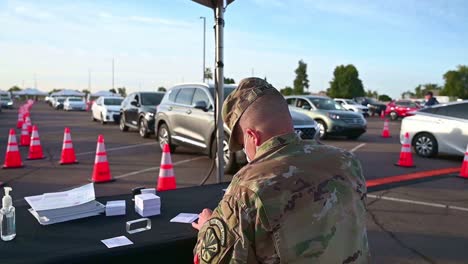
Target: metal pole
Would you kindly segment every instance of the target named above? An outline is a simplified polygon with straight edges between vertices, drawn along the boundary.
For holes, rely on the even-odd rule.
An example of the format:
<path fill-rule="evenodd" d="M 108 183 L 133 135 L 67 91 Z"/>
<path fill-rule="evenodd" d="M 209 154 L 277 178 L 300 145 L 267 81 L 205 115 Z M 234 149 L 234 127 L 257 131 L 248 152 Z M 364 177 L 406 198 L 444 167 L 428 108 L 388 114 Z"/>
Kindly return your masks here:
<path fill-rule="evenodd" d="M 112 58 L 112 89 L 114 89 L 114 58 Z"/>
<path fill-rule="evenodd" d="M 222 181 L 224 177 L 224 129 L 222 117 L 222 106 L 224 99 L 224 65 L 223 50 L 224 46 L 223 42 L 224 24 L 224 0 L 218 0 L 217 6 L 215 12 L 215 23 L 216 39 L 216 60 L 216 68 L 215 81 L 217 93 L 216 109 L 217 121 L 217 166 L 218 164 L 217 173 L 217 181 L 218 183 Z"/>
<path fill-rule="evenodd" d="M 202 76 L 203 84 L 205 81 L 205 72 L 206 66 L 205 62 L 206 54 L 206 17 L 201 16 L 200 19 L 203 19 L 203 65 Z"/>

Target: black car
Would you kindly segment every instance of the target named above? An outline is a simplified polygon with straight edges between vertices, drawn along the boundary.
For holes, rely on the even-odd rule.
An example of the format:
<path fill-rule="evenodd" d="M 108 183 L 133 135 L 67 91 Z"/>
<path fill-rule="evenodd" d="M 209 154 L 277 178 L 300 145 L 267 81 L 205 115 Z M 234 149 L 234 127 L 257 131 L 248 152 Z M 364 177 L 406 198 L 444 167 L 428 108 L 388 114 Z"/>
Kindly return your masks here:
<path fill-rule="evenodd" d="M 369 116 L 379 115 L 386 110 L 386 105 L 380 102 L 373 98 L 363 97 L 357 97 L 353 100 L 360 104 L 364 106 L 367 106 L 369 110 Z"/>
<path fill-rule="evenodd" d="M 133 128 L 138 130 L 141 137 L 146 138 L 150 136 L 150 134 L 154 133 L 154 119 L 156 111 L 156 107 L 160 104 L 161 101 L 164 96 L 164 93 L 156 92 L 136 92 L 127 96 L 123 101 L 121 105 L 120 114 L 120 130 L 124 132 L 129 130 L 129 128 Z"/>

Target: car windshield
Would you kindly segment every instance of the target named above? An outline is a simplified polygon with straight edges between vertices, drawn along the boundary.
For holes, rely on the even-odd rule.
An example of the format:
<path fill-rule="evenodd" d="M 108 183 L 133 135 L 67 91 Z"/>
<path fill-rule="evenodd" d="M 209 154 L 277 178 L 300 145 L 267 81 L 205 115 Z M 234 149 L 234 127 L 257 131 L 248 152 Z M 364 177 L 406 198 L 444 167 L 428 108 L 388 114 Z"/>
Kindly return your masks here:
<path fill-rule="evenodd" d="M 120 105 L 123 100 L 118 98 L 108 98 L 104 99 L 104 105 L 114 106 L 116 105 Z"/>
<path fill-rule="evenodd" d="M 62 103 L 66 100 L 64 98 L 60 98 L 56 100 L 59 102 Z"/>
<path fill-rule="evenodd" d="M 9 99 L 11 98 L 7 95 L 4 94 L 0 95 L 0 100 L 5 101 L 11 100 Z"/>
<path fill-rule="evenodd" d="M 355 102 L 356 101 L 350 100 L 345 100 L 347 104 L 352 105 L 360 105 Z"/>
<path fill-rule="evenodd" d="M 368 103 L 375 104 L 379 104 L 379 102 L 372 98 L 369 98 L 367 99 Z"/>
<path fill-rule="evenodd" d="M 149 105 L 154 106 L 159 105 L 164 95 L 165 94 L 155 93 L 141 93 L 141 104 L 144 105 Z"/>
<path fill-rule="evenodd" d="M 314 105 L 317 109 L 324 110 L 344 110 L 344 108 L 336 102 L 334 100 L 327 98 L 309 98 L 309 99 Z"/>
<path fill-rule="evenodd" d="M 236 89 L 234 88 L 230 88 L 232 87 L 226 88 L 225 86 L 224 91 L 224 99 L 226 99 L 228 95 L 234 91 Z M 209 88 L 209 91 L 213 99 L 215 98 L 215 89 L 213 88 Z"/>
<path fill-rule="evenodd" d="M 398 101 L 400 102 L 396 102 L 396 105 L 407 107 L 409 107 L 413 108 L 417 107 L 416 103 L 409 101 Z"/>
<path fill-rule="evenodd" d="M 68 101 L 71 102 L 82 102 L 82 99 L 78 98 L 69 98 Z"/>

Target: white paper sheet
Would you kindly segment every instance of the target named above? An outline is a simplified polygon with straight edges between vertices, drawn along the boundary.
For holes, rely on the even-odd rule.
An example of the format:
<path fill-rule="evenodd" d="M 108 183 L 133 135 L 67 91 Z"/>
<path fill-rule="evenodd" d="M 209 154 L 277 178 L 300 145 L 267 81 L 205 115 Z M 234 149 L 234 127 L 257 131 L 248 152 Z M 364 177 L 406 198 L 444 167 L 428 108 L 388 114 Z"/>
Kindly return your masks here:
<path fill-rule="evenodd" d="M 95 195 L 93 182 L 85 185 L 65 192 L 47 193 L 41 195 L 25 197 L 25 199 L 29 204 L 35 211 L 47 210 L 56 209 L 74 206 L 86 203 L 95 200 Z"/>
<path fill-rule="evenodd" d="M 117 247 L 131 245 L 134 243 L 125 236 L 118 236 L 120 237 L 108 238 L 110 239 L 101 240 L 101 242 L 105 244 L 108 248 L 112 248 Z"/>
<path fill-rule="evenodd" d="M 181 213 L 175 217 L 174 218 L 170 220 L 170 222 L 181 223 L 191 223 L 198 219 L 199 215 L 197 214 L 183 213 Z"/>

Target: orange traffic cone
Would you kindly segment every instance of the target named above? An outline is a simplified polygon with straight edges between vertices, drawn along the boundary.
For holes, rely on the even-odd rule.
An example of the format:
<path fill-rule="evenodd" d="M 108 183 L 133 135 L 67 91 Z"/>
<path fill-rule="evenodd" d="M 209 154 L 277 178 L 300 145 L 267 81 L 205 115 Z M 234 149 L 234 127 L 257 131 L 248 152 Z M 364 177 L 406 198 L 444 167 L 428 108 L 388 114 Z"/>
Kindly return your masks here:
<path fill-rule="evenodd" d="M 91 181 L 95 183 L 102 183 L 106 182 L 113 181 L 110 171 L 109 164 L 107 158 L 107 156 L 104 143 L 104 137 L 101 135 L 99 135 L 98 138 L 96 153 L 95 159 L 95 163 L 94 167 Z"/>
<path fill-rule="evenodd" d="M 467 147 L 464 158 L 460 174 L 459 176 L 463 178 L 468 179 L 468 144 Z"/>
<path fill-rule="evenodd" d="M 21 129 L 23 124 L 23 114 L 24 113 L 20 112 L 18 113 L 17 128 L 17 129 Z"/>
<path fill-rule="evenodd" d="M 380 116 L 382 120 L 385 119 L 385 110 L 382 110 L 381 112 L 381 116 Z"/>
<path fill-rule="evenodd" d="M 62 165 L 79 163 L 76 159 L 75 152 L 73 146 L 71 137 L 70 130 L 69 128 L 65 128 L 64 133 L 63 145 L 60 163 Z"/>
<path fill-rule="evenodd" d="M 406 133 L 404 139 L 404 141 L 402 145 L 400 156 L 398 163 L 394 164 L 397 166 L 404 167 L 414 167 L 413 159 L 412 157 L 411 146 L 409 138 L 409 133 Z"/>
<path fill-rule="evenodd" d="M 22 128 L 21 132 L 20 141 L 20 146 L 29 146 L 30 144 L 30 135 L 28 131 L 27 124 L 25 123 L 24 122 Z"/>
<path fill-rule="evenodd" d="M 34 125 L 33 128 L 31 137 L 30 142 L 31 140 L 30 145 L 28 157 L 27 159 L 29 160 L 44 159 L 45 157 L 43 154 L 42 146 L 41 145 L 38 131 L 37 126 Z"/>
<path fill-rule="evenodd" d="M 160 169 L 159 176 L 157 184 L 157 191 L 161 191 L 170 190 L 176 189 L 176 181 L 174 173 L 173 166 L 170 154 L 170 148 L 168 144 L 164 144 L 163 150 Z"/>
<path fill-rule="evenodd" d="M 26 117 L 25 122 L 27 126 L 28 133 L 31 134 L 32 132 L 32 125 L 31 120 L 29 114 Z"/>
<path fill-rule="evenodd" d="M 19 168 L 23 167 L 23 164 L 21 160 L 21 156 L 19 150 L 16 140 L 15 130 L 14 129 L 10 129 L 9 133 L 9 137 L 5 160 L 3 167 L 3 169 L 14 168 Z"/>
<path fill-rule="evenodd" d="M 384 125 L 381 137 L 385 138 L 389 138 L 391 137 L 390 134 L 389 127 L 389 123 L 388 119 L 385 119 Z"/>

